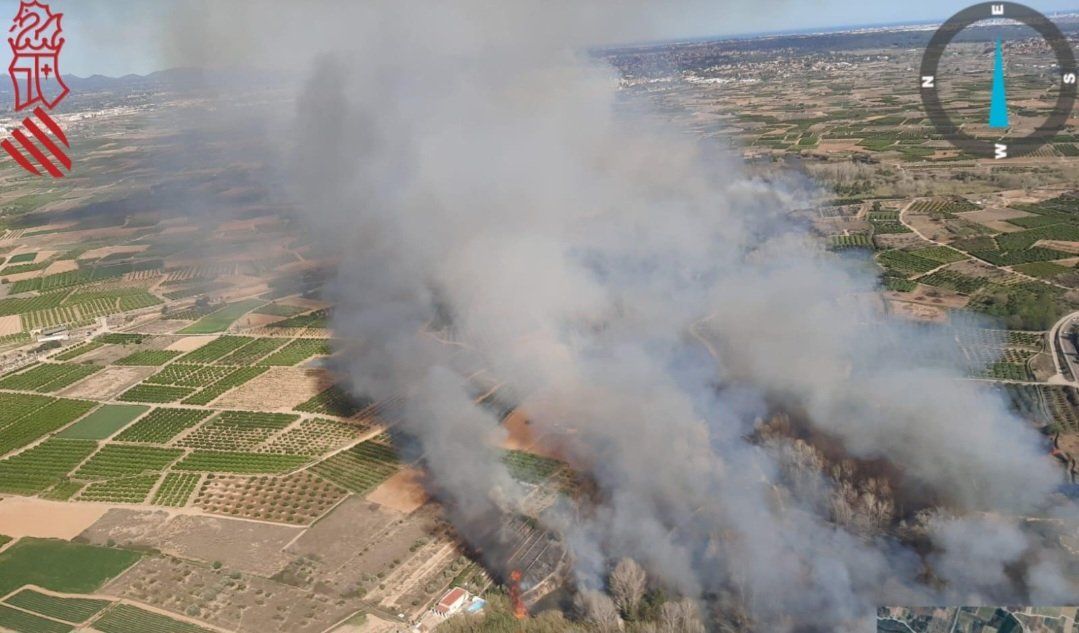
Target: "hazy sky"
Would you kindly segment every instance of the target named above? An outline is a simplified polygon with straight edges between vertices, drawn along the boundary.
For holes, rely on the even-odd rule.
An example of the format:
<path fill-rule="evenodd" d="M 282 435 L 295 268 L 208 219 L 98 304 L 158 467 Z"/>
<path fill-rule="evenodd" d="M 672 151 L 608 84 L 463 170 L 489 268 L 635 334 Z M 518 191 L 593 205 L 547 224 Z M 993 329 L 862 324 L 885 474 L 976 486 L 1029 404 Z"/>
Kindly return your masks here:
<path fill-rule="evenodd" d="M 693 0 L 679 1 L 655 0 L 655 5 L 668 7 L 660 12 L 653 8 L 649 14 L 657 17 L 639 34 L 641 40 L 708 36 L 849 25 L 942 19 L 972 3 L 966 0 L 904 0 L 900 2 L 881 0 Z M 52 10 L 65 12 L 64 25 L 67 42 L 62 59 L 61 72 L 83 76 L 98 74 L 115 76 L 130 73 L 141 74 L 184 63 L 166 53 L 165 27 L 175 19 L 177 7 L 191 0 L 51 0 Z M 1032 0 L 1025 3 L 1041 11 L 1079 10 L 1077 0 Z M 0 0 L 0 21 L 7 21 L 17 13 L 18 0 Z M 272 11 L 273 5 L 289 0 L 266 0 L 267 11 Z M 304 1 L 291 0 L 290 4 Z"/>

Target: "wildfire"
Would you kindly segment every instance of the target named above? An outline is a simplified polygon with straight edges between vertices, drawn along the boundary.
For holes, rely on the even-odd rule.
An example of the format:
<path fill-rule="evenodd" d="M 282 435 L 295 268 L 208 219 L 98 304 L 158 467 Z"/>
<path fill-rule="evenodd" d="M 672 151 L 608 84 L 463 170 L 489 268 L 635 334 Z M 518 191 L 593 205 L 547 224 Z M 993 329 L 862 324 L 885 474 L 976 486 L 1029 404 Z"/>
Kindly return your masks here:
<path fill-rule="evenodd" d="M 520 620 L 528 617 L 528 611 L 521 597 L 521 591 L 520 582 L 522 578 L 522 573 L 518 570 L 513 570 L 510 575 L 509 596 L 512 603 L 515 617 Z"/>

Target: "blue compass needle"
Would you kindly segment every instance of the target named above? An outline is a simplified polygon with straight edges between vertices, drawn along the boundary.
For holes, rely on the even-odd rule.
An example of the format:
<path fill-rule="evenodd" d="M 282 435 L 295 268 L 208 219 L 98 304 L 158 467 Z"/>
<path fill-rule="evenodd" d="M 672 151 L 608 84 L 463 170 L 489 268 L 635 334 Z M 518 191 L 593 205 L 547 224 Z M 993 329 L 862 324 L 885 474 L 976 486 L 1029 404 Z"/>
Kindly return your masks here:
<path fill-rule="evenodd" d="M 989 128 L 1005 128 L 1009 127 L 1003 61 L 1002 44 L 999 38 L 996 43 L 989 121 Z"/>

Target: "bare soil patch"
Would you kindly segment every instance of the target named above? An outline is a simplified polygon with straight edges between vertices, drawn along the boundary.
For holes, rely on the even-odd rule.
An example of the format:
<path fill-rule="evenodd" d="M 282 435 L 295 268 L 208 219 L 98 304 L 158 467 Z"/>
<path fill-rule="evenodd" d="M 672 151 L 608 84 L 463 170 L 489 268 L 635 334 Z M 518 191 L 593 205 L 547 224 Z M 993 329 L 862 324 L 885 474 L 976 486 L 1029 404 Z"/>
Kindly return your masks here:
<path fill-rule="evenodd" d="M 216 339 L 218 335 L 211 335 L 207 336 L 187 336 L 174 341 L 164 349 L 170 351 L 189 352 L 198 349 Z"/>
<path fill-rule="evenodd" d="M 413 512 L 425 504 L 429 499 L 424 484 L 424 473 L 416 468 L 408 467 L 403 469 L 385 481 L 366 496 L 367 500 L 400 512 L 408 514 Z"/>
<path fill-rule="evenodd" d="M 1035 215 L 1030 213 L 1002 207 L 991 207 L 976 211 L 966 212 L 962 213 L 962 218 L 972 221 L 990 228 L 996 231 L 1008 233 L 1024 230 L 1023 228 L 1007 222 L 1006 220 Z"/>
<path fill-rule="evenodd" d="M 947 312 L 942 308 L 904 301 L 890 300 L 889 306 L 893 314 L 916 321 L 924 321 L 941 323 L 947 322 L 948 318 Z"/>
<path fill-rule="evenodd" d="M 110 255 L 125 253 L 141 253 L 149 248 L 148 244 L 140 245 L 123 245 L 103 247 L 90 250 L 79 255 L 78 259 L 96 259 L 106 257 Z"/>
<path fill-rule="evenodd" d="M 219 398 L 214 404 L 223 408 L 235 408 L 259 411 L 286 411 L 308 400 L 333 384 L 328 372 L 322 370 L 287 367 L 275 367 L 245 384 Z"/>
<path fill-rule="evenodd" d="M 184 558 L 200 560 L 209 563 L 219 561 L 229 568 L 267 576 L 274 574 L 288 563 L 289 557 L 283 553 L 284 547 L 301 532 L 301 528 L 233 519 L 182 514 L 171 516 L 169 512 L 116 509 L 110 511 L 81 535 L 91 543 L 105 544 L 112 540 L 121 546 L 150 547 Z"/>
<path fill-rule="evenodd" d="M 1079 254 L 1079 242 L 1052 240 L 1039 240 L 1033 246 L 1037 246 L 1065 252 L 1070 253 Z"/>
<path fill-rule="evenodd" d="M 154 367 L 135 367 L 120 366 L 116 367 L 108 367 L 101 371 L 63 391 L 60 395 L 71 398 L 86 398 L 98 400 L 110 400 L 137 383 L 152 375 L 158 369 Z"/>
<path fill-rule="evenodd" d="M 0 336 L 15 334 L 22 331 L 22 323 L 20 315 L 9 315 L 7 316 L 0 317 Z"/>
<path fill-rule="evenodd" d="M 0 534 L 17 538 L 24 537 L 57 538 L 70 540 L 90 526 L 105 514 L 107 507 L 101 504 L 87 504 L 49 501 L 35 498 L 21 497 L 8 497 L 0 501 Z"/>

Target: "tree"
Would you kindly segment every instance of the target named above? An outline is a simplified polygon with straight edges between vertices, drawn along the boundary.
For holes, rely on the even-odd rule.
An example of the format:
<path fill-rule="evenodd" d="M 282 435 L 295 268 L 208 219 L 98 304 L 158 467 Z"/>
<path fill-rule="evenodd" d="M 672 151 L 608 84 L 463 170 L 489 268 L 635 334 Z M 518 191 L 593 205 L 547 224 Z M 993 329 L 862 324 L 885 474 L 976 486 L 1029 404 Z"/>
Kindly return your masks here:
<path fill-rule="evenodd" d="M 609 583 L 614 601 L 625 618 L 633 620 L 636 616 L 638 608 L 645 591 L 647 578 L 644 570 L 634 559 L 624 558 L 616 565 L 609 578 Z"/>
<path fill-rule="evenodd" d="M 660 633 L 704 633 L 705 629 L 700 617 L 696 603 L 688 598 L 675 602 L 667 602 L 660 608 L 659 627 Z"/>
<path fill-rule="evenodd" d="M 592 623 L 599 633 L 616 633 L 621 630 L 622 622 L 616 606 L 609 596 L 601 592 L 593 590 L 582 590 L 577 596 L 575 600 L 577 608 L 583 618 Z"/>

